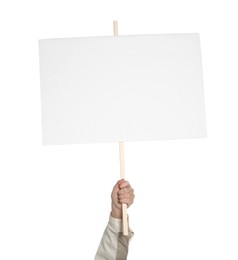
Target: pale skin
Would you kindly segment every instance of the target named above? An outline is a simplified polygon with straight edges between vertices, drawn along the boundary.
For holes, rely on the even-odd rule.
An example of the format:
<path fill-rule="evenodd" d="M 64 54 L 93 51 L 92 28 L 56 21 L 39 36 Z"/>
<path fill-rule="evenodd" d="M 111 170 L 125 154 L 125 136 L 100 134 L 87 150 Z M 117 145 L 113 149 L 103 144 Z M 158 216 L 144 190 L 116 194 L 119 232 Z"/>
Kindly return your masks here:
<path fill-rule="evenodd" d="M 133 203 L 135 197 L 134 192 L 129 182 L 122 179 L 123 180 L 119 180 L 115 185 L 112 191 L 111 196 L 112 203 L 111 204 L 111 216 L 115 218 L 120 219 L 122 218 L 122 203 L 123 203 L 127 204 L 127 208 L 129 208 Z"/>

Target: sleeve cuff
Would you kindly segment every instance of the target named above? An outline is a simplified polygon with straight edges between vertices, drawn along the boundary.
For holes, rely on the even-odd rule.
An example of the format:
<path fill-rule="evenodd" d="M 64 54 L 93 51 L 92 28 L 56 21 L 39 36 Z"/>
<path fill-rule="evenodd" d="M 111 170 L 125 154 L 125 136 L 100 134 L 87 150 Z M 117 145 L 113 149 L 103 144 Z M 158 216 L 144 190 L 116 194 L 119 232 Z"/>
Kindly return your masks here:
<path fill-rule="evenodd" d="M 113 218 L 110 214 L 109 219 L 109 223 L 108 223 L 115 232 L 118 233 L 123 231 L 122 219 Z"/>

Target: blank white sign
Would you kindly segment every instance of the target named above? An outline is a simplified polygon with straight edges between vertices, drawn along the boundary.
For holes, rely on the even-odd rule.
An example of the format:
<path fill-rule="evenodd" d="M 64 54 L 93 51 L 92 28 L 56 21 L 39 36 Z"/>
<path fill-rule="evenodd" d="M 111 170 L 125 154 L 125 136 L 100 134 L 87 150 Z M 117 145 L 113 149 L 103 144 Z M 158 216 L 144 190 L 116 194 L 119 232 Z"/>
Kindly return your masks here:
<path fill-rule="evenodd" d="M 141 141 L 167 139 L 206 137 L 206 131 L 200 43 L 198 34 L 169 34 L 165 35 L 153 35 L 106 37 L 93 37 L 39 40 L 40 54 L 40 68 L 42 111 L 43 144 L 73 144 L 77 143 Z"/>

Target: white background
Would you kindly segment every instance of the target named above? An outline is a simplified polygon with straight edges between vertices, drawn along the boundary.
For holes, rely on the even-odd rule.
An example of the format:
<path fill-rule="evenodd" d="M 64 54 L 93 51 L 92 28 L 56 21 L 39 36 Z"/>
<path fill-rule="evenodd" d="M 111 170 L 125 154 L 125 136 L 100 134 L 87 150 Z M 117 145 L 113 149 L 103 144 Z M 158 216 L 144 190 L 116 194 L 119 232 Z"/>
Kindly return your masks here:
<path fill-rule="evenodd" d="M 238 167 L 237 163 L 238 131 L 237 113 L 238 109 L 238 84 L 237 69 L 238 52 L 237 9 L 234 1 L 189 0 L 145 1 L 104 1 L 81 1 L 23 0 L 21 1 L 1 1 L 0 8 L 0 156 L 0 260 L 13 259 L 77 259 L 88 260 L 93 259 L 110 212 L 110 196 L 111 190 L 119 175 L 118 144 L 100 144 L 60 146 L 41 146 L 41 120 L 38 39 L 61 37 L 94 36 L 112 35 L 112 21 L 116 18 L 119 22 L 119 34 L 128 35 L 135 34 L 199 32 L 201 40 L 208 135 L 207 139 L 125 143 L 126 173 L 135 190 L 136 196 L 134 205 L 129 210 L 130 224 L 136 234 L 130 245 L 129 259 L 238 259 Z"/>

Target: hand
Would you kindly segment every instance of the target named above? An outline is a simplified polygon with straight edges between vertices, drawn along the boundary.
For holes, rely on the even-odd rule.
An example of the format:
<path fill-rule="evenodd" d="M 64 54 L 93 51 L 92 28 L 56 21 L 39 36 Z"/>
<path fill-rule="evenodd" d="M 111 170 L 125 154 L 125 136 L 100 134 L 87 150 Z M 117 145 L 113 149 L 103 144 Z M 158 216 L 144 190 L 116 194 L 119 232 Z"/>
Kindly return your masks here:
<path fill-rule="evenodd" d="M 134 194 L 134 190 L 133 190 L 128 182 L 122 179 L 116 183 L 113 189 L 111 194 L 112 204 L 112 208 L 111 215 L 112 217 L 121 219 L 122 217 L 122 203 L 123 203 L 127 204 L 127 208 L 129 208 L 133 203 L 135 195 Z"/>

